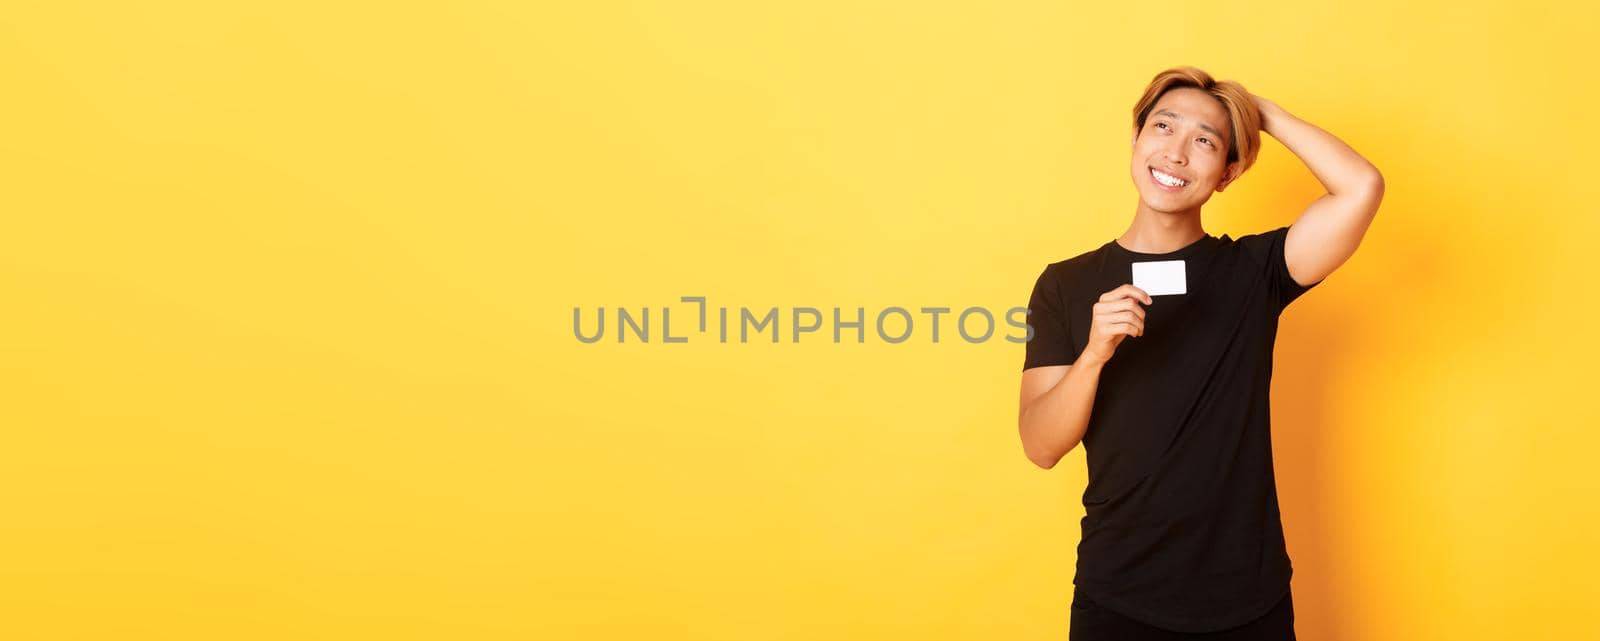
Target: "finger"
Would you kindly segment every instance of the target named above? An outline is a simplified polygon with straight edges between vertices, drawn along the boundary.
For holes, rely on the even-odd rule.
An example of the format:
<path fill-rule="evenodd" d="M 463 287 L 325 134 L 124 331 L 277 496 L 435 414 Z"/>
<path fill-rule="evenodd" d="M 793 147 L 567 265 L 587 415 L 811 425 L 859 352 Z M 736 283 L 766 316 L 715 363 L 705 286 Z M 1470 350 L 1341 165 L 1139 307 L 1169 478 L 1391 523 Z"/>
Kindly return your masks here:
<path fill-rule="evenodd" d="M 1093 310 L 1096 314 L 1122 310 L 1131 310 L 1136 312 L 1142 318 L 1146 312 L 1141 305 L 1140 301 L 1134 298 L 1124 298 L 1113 302 L 1099 303 L 1094 304 Z"/>
<path fill-rule="evenodd" d="M 1119 317 L 1135 321 L 1142 325 L 1145 319 L 1142 310 L 1132 309 L 1130 310 L 1120 310 L 1112 312 L 1111 313 Z"/>
<path fill-rule="evenodd" d="M 1130 311 L 1114 312 L 1113 318 L 1117 322 L 1125 322 L 1133 325 L 1142 335 L 1144 327 L 1144 320 Z"/>
<path fill-rule="evenodd" d="M 1134 299 L 1125 299 L 1111 304 L 1116 306 L 1120 309 L 1125 309 L 1131 311 L 1137 315 L 1142 319 L 1146 317 L 1146 312 L 1139 302 Z"/>
<path fill-rule="evenodd" d="M 1125 298 L 1137 297 L 1136 291 L 1131 284 L 1124 284 L 1102 294 L 1099 299 L 1101 302 L 1111 302 Z"/>
<path fill-rule="evenodd" d="M 1099 300 L 1103 302 L 1111 302 L 1125 298 L 1131 298 L 1139 300 L 1150 305 L 1153 301 L 1149 295 L 1143 290 L 1132 284 L 1128 283 L 1120 286 L 1103 294 Z"/>
<path fill-rule="evenodd" d="M 1144 290 L 1130 283 L 1125 285 L 1127 287 L 1137 293 L 1138 297 L 1147 305 L 1153 303 L 1153 298 Z"/>
<path fill-rule="evenodd" d="M 1145 325 L 1144 318 L 1135 314 L 1130 311 L 1125 311 L 1121 312 L 1116 312 L 1115 322 L 1125 322 L 1133 326 L 1137 335 L 1142 336 L 1144 333 Z"/>
<path fill-rule="evenodd" d="M 1120 321 L 1114 321 L 1107 326 L 1107 331 L 1113 334 L 1125 334 L 1131 336 L 1138 336 L 1143 333 L 1131 323 Z"/>

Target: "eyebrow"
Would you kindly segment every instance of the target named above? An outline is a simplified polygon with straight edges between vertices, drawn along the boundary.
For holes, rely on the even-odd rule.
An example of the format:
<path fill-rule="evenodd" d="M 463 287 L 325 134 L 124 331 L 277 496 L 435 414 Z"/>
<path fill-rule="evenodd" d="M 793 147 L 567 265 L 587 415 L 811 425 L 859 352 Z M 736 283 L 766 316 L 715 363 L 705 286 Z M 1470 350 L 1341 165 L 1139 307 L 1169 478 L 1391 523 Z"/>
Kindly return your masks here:
<path fill-rule="evenodd" d="M 1219 138 L 1224 138 L 1224 135 L 1206 123 L 1197 121 L 1197 126 L 1202 129 L 1211 133 Z M 1164 115 L 1180 121 L 1185 119 L 1183 117 L 1166 109 L 1162 109 L 1155 112 L 1155 115 Z"/>

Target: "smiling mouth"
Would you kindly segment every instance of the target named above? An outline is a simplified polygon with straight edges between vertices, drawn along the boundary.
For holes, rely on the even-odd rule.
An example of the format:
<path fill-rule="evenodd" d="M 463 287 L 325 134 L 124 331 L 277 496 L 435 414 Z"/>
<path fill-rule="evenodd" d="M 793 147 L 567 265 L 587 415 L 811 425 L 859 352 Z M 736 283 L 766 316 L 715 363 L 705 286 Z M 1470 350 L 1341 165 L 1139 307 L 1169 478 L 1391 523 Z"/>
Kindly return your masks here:
<path fill-rule="evenodd" d="M 1171 191 L 1177 191 L 1187 186 L 1188 182 L 1160 171 L 1150 168 L 1150 174 L 1152 179 L 1156 184 L 1164 189 Z"/>

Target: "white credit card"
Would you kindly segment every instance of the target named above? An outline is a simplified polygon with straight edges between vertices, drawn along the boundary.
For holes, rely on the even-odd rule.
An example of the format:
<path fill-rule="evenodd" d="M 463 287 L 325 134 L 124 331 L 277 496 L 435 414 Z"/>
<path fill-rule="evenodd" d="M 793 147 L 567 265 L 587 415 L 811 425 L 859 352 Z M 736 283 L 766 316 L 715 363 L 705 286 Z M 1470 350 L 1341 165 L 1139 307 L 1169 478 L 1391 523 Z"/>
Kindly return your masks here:
<path fill-rule="evenodd" d="M 1132 284 L 1152 296 L 1179 294 L 1186 294 L 1187 288 L 1185 260 L 1169 260 L 1167 261 L 1145 261 L 1132 263 Z"/>

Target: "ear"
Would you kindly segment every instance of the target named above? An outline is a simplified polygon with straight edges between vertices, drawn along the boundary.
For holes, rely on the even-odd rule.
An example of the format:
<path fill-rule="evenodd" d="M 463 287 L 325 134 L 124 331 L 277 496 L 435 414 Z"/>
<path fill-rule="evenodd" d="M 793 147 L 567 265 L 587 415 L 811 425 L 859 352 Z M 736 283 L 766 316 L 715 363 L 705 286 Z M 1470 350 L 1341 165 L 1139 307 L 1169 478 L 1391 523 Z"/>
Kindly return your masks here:
<path fill-rule="evenodd" d="M 1229 163 L 1225 170 L 1222 178 L 1216 188 L 1216 192 L 1221 192 L 1232 182 L 1240 176 L 1242 166 L 1237 160 L 1236 162 Z"/>

